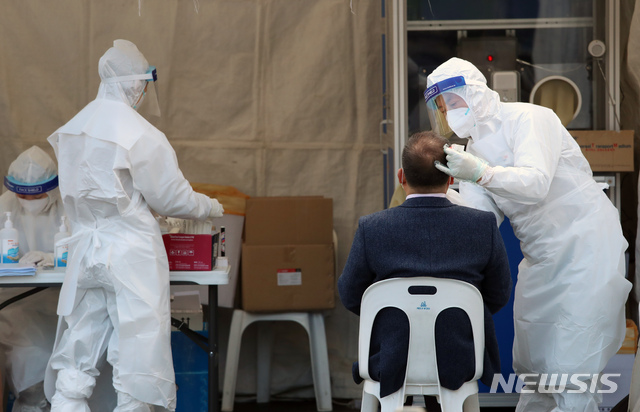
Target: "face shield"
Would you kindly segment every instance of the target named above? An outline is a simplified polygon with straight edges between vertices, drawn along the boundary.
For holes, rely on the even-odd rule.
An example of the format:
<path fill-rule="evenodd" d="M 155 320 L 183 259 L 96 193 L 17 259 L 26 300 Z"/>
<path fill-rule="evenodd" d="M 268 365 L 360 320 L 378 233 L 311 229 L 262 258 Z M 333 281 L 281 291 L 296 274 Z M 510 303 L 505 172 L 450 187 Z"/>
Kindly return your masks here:
<path fill-rule="evenodd" d="M 155 66 L 149 66 L 149 68 L 145 74 L 138 74 L 122 76 L 112 77 L 102 80 L 103 83 L 111 84 L 112 83 L 119 83 L 131 81 L 142 81 L 146 82 L 139 96 L 133 104 L 132 107 L 137 110 L 138 110 L 144 100 L 146 101 L 144 110 L 155 116 L 160 117 L 161 115 L 159 104 L 158 95 L 155 87 L 155 83 L 157 80 L 157 71 Z"/>
<path fill-rule="evenodd" d="M 11 176 L 5 176 L 4 181 L 4 185 L 8 190 L 17 194 L 30 195 L 37 195 L 48 192 L 58 187 L 58 177 L 57 175 L 52 178 L 41 182 L 31 183 L 25 183 L 18 180 Z"/>
<path fill-rule="evenodd" d="M 475 126 L 475 122 L 473 114 L 464 100 L 457 94 L 451 91 L 466 85 L 465 79 L 461 76 L 456 76 L 439 82 L 426 89 L 424 93 L 429 118 L 432 126 L 432 130 L 441 135 L 448 138 L 454 133 L 459 137 L 469 137 L 471 129 Z"/>

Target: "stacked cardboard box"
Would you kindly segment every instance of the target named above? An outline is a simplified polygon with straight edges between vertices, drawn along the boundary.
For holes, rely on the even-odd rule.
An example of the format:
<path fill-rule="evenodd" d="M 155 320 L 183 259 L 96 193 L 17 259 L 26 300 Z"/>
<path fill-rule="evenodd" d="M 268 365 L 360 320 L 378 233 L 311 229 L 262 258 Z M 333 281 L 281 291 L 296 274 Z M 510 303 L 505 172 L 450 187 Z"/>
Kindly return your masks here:
<path fill-rule="evenodd" d="M 634 132 L 631 130 L 614 131 L 600 130 L 569 130 L 570 134 L 575 138 L 580 147 L 583 154 L 588 161 L 593 172 L 619 172 L 634 171 Z"/>
<path fill-rule="evenodd" d="M 335 272 L 333 244 L 333 230 L 332 199 L 320 197 L 259 197 L 246 200 L 245 236 L 242 249 L 242 272 L 241 276 L 243 309 L 250 312 L 298 311 L 328 309 L 335 307 Z"/>

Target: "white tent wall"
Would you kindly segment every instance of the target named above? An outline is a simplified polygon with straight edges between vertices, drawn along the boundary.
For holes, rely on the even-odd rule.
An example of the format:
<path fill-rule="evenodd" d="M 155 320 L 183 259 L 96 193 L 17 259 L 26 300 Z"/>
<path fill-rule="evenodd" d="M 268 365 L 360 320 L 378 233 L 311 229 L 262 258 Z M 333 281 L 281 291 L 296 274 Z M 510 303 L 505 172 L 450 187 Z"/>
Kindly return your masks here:
<path fill-rule="evenodd" d="M 119 38 L 132 40 L 158 70 L 158 88 L 162 119 L 148 118 L 166 134 L 177 154 L 179 164 L 188 181 L 230 185 L 251 196 L 320 195 L 334 199 L 334 227 L 339 237 L 338 276 L 346 259 L 359 217 L 383 208 L 383 166 L 378 127 L 383 115 L 382 40 L 385 24 L 381 16 L 382 1 L 319 0 L 315 1 L 272 0 L 198 0 L 199 11 L 192 0 L 59 0 L 0 0 L 0 172 L 4 176 L 16 155 L 34 144 L 54 155 L 45 139 L 96 97 L 99 81 L 97 67 L 100 56 Z M 336 309 L 328 312 L 326 320 L 334 398 L 359 398 L 361 389 L 351 381 L 351 362 L 356 358 L 357 318 L 346 311 L 338 301 Z M 273 392 L 281 392 L 293 387 L 308 387 L 300 396 L 313 397 L 307 339 L 302 330 L 286 324 L 279 325 L 273 363 Z M 238 393 L 252 393 L 255 380 L 250 338 L 242 355 Z M 221 326 L 221 372 L 224 366 L 229 313 L 223 312 Z"/>

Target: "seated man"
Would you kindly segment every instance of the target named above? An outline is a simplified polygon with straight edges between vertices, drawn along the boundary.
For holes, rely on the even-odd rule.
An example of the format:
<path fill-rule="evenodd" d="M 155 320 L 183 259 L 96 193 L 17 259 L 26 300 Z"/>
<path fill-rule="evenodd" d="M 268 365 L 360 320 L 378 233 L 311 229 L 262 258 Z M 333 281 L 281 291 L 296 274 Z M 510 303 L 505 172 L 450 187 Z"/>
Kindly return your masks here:
<path fill-rule="evenodd" d="M 452 180 L 434 166 L 434 161 L 446 162 L 443 147 L 448 140 L 432 132 L 422 132 L 411 136 L 402 152 L 402 167 L 398 172 L 398 178 L 408 198 L 397 207 L 372 214 L 361 218 L 344 271 L 338 281 L 339 294 L 345 307 L 359 316 L 362 295 L 371 284 L 388 278 L 425 276 L 458 279 L 473 284 L 482 294 L 485 307 L 485 346 L 483 382 L 490 386 L 494 373 L 500 373 L 500 360 L 492 316 L 508 302 L 511 291 L 511 278 L 507 254 L 493 214 L 453 204 L 444 197 Z M 377 315 L 372 332 L 369 365 L 370 376 L 380 382 L 380 396 L 384 397 L 397 391 L 403 384 L 407 362 L 409 325 L 405 314 L 396 308 L 385 308 Z M 459 308 L 444 310 L 436 320 L 436 347 L 440 381 L 443 387 L 455 390 L 474 377 L 475 365 L 471 325 L 467 315 Z M 361 382 L 356 361 L 353 371 L 355 383 Z"/>

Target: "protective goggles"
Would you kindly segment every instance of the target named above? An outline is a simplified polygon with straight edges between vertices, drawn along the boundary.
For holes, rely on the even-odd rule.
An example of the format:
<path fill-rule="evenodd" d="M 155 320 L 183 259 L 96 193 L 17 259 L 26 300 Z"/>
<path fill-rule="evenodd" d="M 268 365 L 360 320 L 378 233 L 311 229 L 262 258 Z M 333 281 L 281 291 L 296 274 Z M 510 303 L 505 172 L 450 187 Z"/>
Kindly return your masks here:
<path fill-rule="evenodd" d="M 50 191 L 58 187 L 58 177 L 57 175 L 52 178 L 46 181 L 36 183 L 32 184 L 27 184 L 19 182 L 10 176 L 5 176 L 4 180 L 4 184 L 6 188 L 10 191 L 18 194 L 31 195 L 35 195 L 45 193 Z"/>
<path fill-rule="evenodd" d="M 447 112 L 458 108 L 467 107 L 466 103 L 458 94 L 450 93 L 451 90 L 468 85 L 463 76 L 458 76 L 443 80 L 427 88 L 424 92 L 424 96 L 431 125 L 433 130 L 437 133 L 445 137 L 451 137 L 453 132 L 447 120 Z"/>
<path fill-rule="evenodd" d="M 110 84 L 111 83 L 119 83 L 127 81 L 143 80 L 147 81 L 144 91 L 138 102 L 135 103 L 134 107 L 137 111 L 137 106 L 144 107 L 146 111 L 153 115 L 160 117 L 161 114 L 159 104 L 158 94 L 154 83 L 157 81 L 157 70 L 155 66 L 150 66 L 146 73 L 114 77 L 102 80 L 102 82 Z M 147 103 L 143 106 L 141 104 L 144 99 Z"/>

